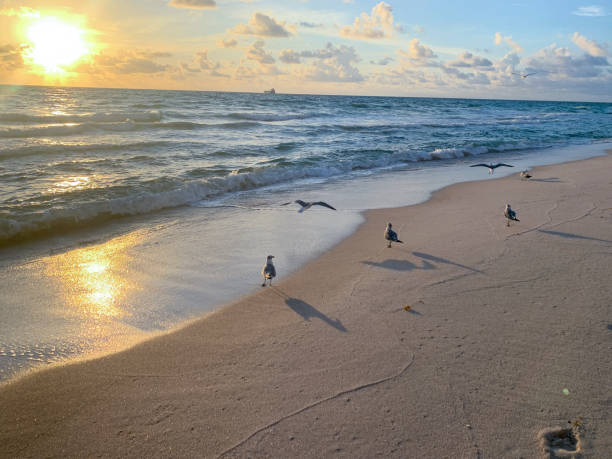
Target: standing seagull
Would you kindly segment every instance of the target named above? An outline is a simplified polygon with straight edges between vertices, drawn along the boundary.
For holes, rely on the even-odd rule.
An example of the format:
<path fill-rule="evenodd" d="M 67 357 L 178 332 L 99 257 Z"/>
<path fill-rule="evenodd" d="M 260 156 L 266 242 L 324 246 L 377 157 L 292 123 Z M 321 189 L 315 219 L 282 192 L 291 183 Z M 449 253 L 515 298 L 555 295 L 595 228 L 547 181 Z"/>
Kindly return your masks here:
<path fill-rule="evenodd" d="M 511 209 L 511 208 L 510 204 L 506 204 L 504 214 L 507 219 L 507 226 L 510 226 L 510 221 L 512 220 L 516 221 L 520 221 L 517 217 L 515 211 Z"/>
<path fill-rule="evenodd" d="M 327 203 L 322 201 L 314 202 L 307 202 L 300 200 L 293 201 L 301 206 L 297 213 L 301 213 L 311 208 L 312 206 L 317 205 L 328 208 L 332 210 L 336 210 L 336 209 Z M 280 205 L 286 205 L 291 204 L 291 202 L 287 202 Z"/>
<path fill-rule="evenodd" d="M 521 179 L 526 180 L 524 179 L 529 179 L 533 176 L 530 174 L 529 174 L 527 170 L 523 170 L 525 171 L 521 171 L 520 174 Z"/>
<path fill-rule="evenodd" d="M 479 164 L 472 165 L 469 167 L 485 167 L 489 169 L 489 174 L 492 175 L 495 169 L 502 166 L 507 167 L 514 167 L 514 166 L 503 163 L 499 163 L 493 164 L 492 163 L 488 164 L 483 163 L 479 163 Z"/>
<path fill-rule="evenodd" d="M 274 266 L 272 260 L 275 257 L 272 255 L 268 255 L 267 260 L 265 265 L 262 269 L 262 275 L 264 279 L 264 281 L 262 285 L 262 287 L 266 287 L 266 280 L 270 280 L 269 284 L 271 287 L 272 280 L 276 275 L 276 271 Z"/>
<path fill-rule="evenodd" d="M 386 240 L 389 241 L 387 247 L 391 247 L 392 242 L 403 243 L 403 241 L 399 240 L 396 232 L 392 230 L 392 224 L 388 222 L 384 235 Z"/>

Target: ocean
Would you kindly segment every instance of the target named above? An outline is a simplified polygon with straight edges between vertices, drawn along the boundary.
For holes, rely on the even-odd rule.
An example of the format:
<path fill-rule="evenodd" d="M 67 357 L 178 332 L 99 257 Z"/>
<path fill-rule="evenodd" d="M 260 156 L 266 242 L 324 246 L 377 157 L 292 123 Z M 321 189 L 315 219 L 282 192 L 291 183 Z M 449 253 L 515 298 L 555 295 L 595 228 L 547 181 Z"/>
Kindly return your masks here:
<path fill-rule="evenodd" d="M 371 208 L 391 208 L 425 201 L 436 188 L 463 181 L 495 178 L 538 165 L 556 163 L 603 154 L 612 141 L 612 103 L 600 103 L 298 95 L 10 86 L 0 87 L 0 382 L 26 370 L 118 349 L 201 316 L 260 287 L 260 270 L 268 254 L 274 254 L 280 279 L 337 243 L 361 223 L 361 211 Z M 296 199 L 323 200 L 339 209 L 314 208 L 300 214 L 296 204 L 281 205 Z M 470 168 L 471 163 L 509 161 L 515 168 L 499 168 L 491 178 L 485 168 Z"/>

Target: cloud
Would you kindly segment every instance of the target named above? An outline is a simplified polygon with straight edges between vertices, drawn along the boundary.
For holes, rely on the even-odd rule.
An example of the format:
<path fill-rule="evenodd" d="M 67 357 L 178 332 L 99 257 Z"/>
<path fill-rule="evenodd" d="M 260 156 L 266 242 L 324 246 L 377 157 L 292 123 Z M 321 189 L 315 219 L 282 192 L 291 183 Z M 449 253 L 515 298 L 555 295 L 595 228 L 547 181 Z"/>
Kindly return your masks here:
<path fill-rule="evenodd" d="M 302 27 L 309 28 L 318 28 L 323 26 L 323 24 L 319 23 L 303 22 L 301 22 L 298 24 Z"/>
<path fill-rule="evenodd" d="M 348 38 L 369 40 L 370 39 L 377 39 L 390 38 L 394 33 L 392 7 L 385 2 L 381 2 L 372 8 L 370 17 L 366 12 L 357 17 L 352 25 L 342 27 L 340 31 L 340 35 Z"/>
<path fill-rule="evenodd" d="M 205 73 L 211 76 L 228 78 L 229 75 L 219 72 L 221 65 L 219 62 L 215 62 L 210 59 L 208 55 L 208 50 L 203 50 L 195 53 L 192 63 L 181 62 L 175 70 L 174 68 L 172 77 L 175 79 L 184 79 L 186 75 L 198 73 Z"/>
<path fill-rule="evenodd" d="M 572 12 L 572 14 L 579 16 L 595 17 L 606 16 L 607 14 L 605 10 L 602 6 L 594 5 L 589 6 L 583 6 Z"/>
<path fill-rule="evenodd" d="M 221 39 L 217 40 L 217 46 L 221 48 L 232 48 L 236 47 L 238 43 L 236 39 L 230 38 L 226 38 L 228 39 Z"/>
<path fill-rule="evenodd" d="M 522 51 L 522 49 L 520 45 L 513 41 L 511 36 L 504 37 L 498 32 L 496 32 L 495 37 L 495 44 L 498 45 L 505 43 L 513 49 L 513 52 L 518 53 Z"/>
<path fill-rule="evenodd" d="M 312 51 L 292 52 L 297 54 L 300 58 L 311 59 L 311 63 L 297 70 L 298 75 L 308 80 L 324 82 L 362 82 L 364 79 L 356 65 L 360 60 L 354 48 L 343 45 L 335 46 L 331 43 L 328 43 L 325 48 Z"/>
<path fill-rule="evenodd" d="M 524 61 L 529 70 L 544 70 L 551 75 L 553 79 L 558 80 L 564 78 L 571 78 L 578 79 L 593 78 L 603 76 L 612 76 L 609 70 L 610 65 L 606 58 L 602 56 L 594 56 L 590 54 L 584 54 L 581 56 L 573 56 L 568 48 L 558 47 L 554 44 L 541 50 L 534 56 Z"/>
<path fill-rule="evenodd" d="M 22 54 L 25 50 L 29 48 L 27 45 L 14 45 L 9 44 L 0 46 L 0 73 L 11 72 L 15 70 L 24 66 Z"/>
<path fill-rule="evenodd" d="M 137 51 L 129 51 L 113 55 L 103 54 L 98 54 L 81 60 L 68 70 L 79 73 L 96 74 L 110 73 L 117 74 L 152 74 L 161 73 L 171 69 L 171 65 L 161 64 L 153 60 L 158 57 L 169 57 L 170 54 L 163 52 Z"/>
<path fill-rule="evenodd" d="M 207 9 L 216 8 L 216 4 L 215 0 L 171 0 L 168 5 L 176 8 L 187 9 Z"/>
<path fill-rule="evenodd" d="M 403 58 L 403 62 L 411 66 L 433 66 L 438 65 L 430 60 L 437 57 L 433 50 L 425 45 L 421 45 L 419 39 L 415 38 L 410 41 L 409 47 L 407 51 L 402 50 L 398 50 L 398 54 Z"/>
<path fill-rule="evenodd" d="M 282 50 L 279 56 L 279 60 L 284 63 L 291 64 L 297 64 L 301 62 L 300 55 L 301 54 L 291 49 L 284 49 L 286 50 Z"/>
<path fill-rule="evenodd" d="M 264 48 L 265 42 L 261 40 L 257 40 L 247 49 L 245 53 L 248 60 L 252 60 L 257 62 L 261 64 L 272 64 L 276 61 L 273 56 L 265 51 Z"/>
<path fill-rule="evenodd" d="M 602 57 L 608 56 L 609 54 L 608 50 L 604 46 L 600 45 L 594 41 L 590 40 L 576 32 L 575 32 L 571 38 L 574 43 L 589 54 L 593 56 Z"/>
<path fill-rule="evenodd" d="M 238 24 L 230 31 L 239 34 L 253 35 L 265 37 L 287 37 L 293 34 L 285 27 L 285 22 L 280 22 L 262 13 L 255 12 L 249 20 L 248 24 Z"/>
<path fill-rule="evenodd" d="M 40 12 L 31 8 L 23 6 L 19 8 L 10 8 L 0 9 L 0 15 L 9 16 L 17 16 L 25 18 L 40 18 Z"/>
<path fill-rule="evenodd" d="M 465 51 L 459 55 L 458 59 L 450 61 L 445 64 L 450 67 L 476 67 L 474 68 L 492 67 L 493 63 L 488 59 L 476 56 L 469 52 Z"/>
<path fill-rule="evenodd" d="M 370 61 L 370 63 L 376 65 L 383 66 L 387 65 L 394 60 L 392 57 L 388 57 L 388 56 L 376 61 Z"/>

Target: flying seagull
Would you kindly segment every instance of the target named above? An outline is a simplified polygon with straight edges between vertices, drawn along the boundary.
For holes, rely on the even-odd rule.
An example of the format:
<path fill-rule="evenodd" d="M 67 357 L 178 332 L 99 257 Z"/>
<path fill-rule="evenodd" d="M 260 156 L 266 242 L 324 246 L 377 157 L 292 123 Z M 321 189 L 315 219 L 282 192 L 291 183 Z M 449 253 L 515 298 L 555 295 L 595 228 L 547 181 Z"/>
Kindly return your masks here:
<path fill-rule="evenodd" d="M 525 171 L 521 171 L 520 174 L 521 179 L 530 179 L 532 177 L 531 173 L 530 175 L 526 169 Z"/>
<path fill-rule="evenodd" d="M 268 255 L 267 258 L 266 263 L 262 269 L 262 274 L 264 281 L 262 287 L 266 287 L 266 281 L 269 280 L 269 284 L 271 287 L 272 280 L 276 275 L 276 271 L 272 261 L 274 257 L 273 255 Z"/>
<path fill-rule="evenodd" d="M 511 72 L 512 74 L 517 75 L 524 79 L 525 79 L 529 76 L 536 74 L 538 72 L 527 73 L 529 74 L 519 73 Z"/>
<path fill-rule="evenodd" d="M 502 166 L 507 167 L 514 167 L 514 166 L 503 163 L 490 164 L 480 163 L 478 164 L 472 165 L 469 167 L 485 167 L 489 169 L 489 174 L 492 175 L 495 169 Z"/>
<path fill-rule="evenodd" d="M 403 241 L 399 240 L 398 237 L 397 233 L 393 230 L 392 229 L 392 224 L 388 222 L 384 235 L 385 239 L 389 242 L 387 247 L 391 247 L 392 242 L 403 243 Z"/>
<path fill-rule="evenodd" d="M 337 210 L 335 208 L 327 203 L 322 201 L 312 202 L 307 202 L 300 200 L 293 201 L 301 206 L 297 213 L 301 213 L 311 208 L 312 206 L 317 205 L 328 208 L 333 210 Z M 287 202 L 280 205 L 287 205 L 293 203 L 291 202 Z"/>
<path fill-rule="evenodd" d="M 510 226 L 510 221 L 512 220 L 516 221 L 520 221 L 517 217 L 515 211 L 511 209 L 511 208 L 510 204 L 506 204 L 504 214 L 507 219 L 507 226 Z"/>

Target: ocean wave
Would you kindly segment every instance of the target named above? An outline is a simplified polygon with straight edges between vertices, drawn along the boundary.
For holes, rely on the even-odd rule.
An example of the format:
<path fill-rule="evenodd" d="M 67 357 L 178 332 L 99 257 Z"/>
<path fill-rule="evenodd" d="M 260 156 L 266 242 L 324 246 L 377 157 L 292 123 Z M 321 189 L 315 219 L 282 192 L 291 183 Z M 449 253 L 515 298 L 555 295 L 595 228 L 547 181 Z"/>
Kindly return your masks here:
<path fill-rule="evenodd" d="M 120 122 L 130 120 L 138 122 L 149 122 L 160 121 L 163 117 L 162 113 L 157 110 L 151 110 L 143 112 L 119 112 L 97 113 L 69 114 L 60 114 L 34 115 L 19 113 L 0 113 L 0 122 L 5 123 L 38 124 L 55 124 L 78 123 L 90 122 L 107 123 Z"/>
<path fill-rule="evenodd" d="M 135 142 L 111 144 L 107 143 L 85 144 L 87 143 L 69 144 L 46 144 L 32 145 L 0 151 L 0 159 L 18 158 L 35 155 L 45 155 L 79 153 L 90 153 L 120 151 L 138 151 L 154 147 L 170 146 L 173 142 L 165 141 L 144 141 L 142 142 Z"/>
<path fill-rule="evenodd" d="M 128 120 L 123 122 L 111 122 L 99 123 L 89 122 L 78 124 L 61 124 L 46 126 L 23 128 L 10 128 L 0 129 L 0 138 L 22 138 L 55 137 L 69 136 L 94 132 L 125 132 L 145 130 L 191 130 L 211 128 L 232 129 L 240 129 L 254 127 L 259 125 L 259 123 L 245 121 L 241 122 L 219 123 L 210 124 L 182 121 L 160 122 L 153 123 L 149 122 L 136 122 L 132 120 Z"/>
<path fill-rule="evenodd" d="M 399 153 L 386 150 L 356 151 L 344 156 L 349 159 L 320 158 L 318 162 L 311 158 L 299 159 L 293 161 L 283 158 L 259 166 L 242 168 L 229 173 L 223 169 L 214 170 L 194 169 L 182 179 L 164 177 L 128 186 L 124 185 L 99 189 L 91 188 L 64 193 L 62 204 L 41 210 L 39 202 L 10 207 L 0 211 L 0 245 L 31 238 L 48 236 L 64 231 L 92 225 L 123 217 L 144 214 L 186 205 L 232 193 L 244 191 L 306 179 L 325 179 L 340 176 L 356 171 L 374 171 L 378 169 L 400 166 L 411 162 L 458 158 L 527 147 L 522 145 L 508 144 L 491 147 L 474 145 L 469 147 L 436 149 L 429 152 L 404 151 Z"/>
<path fill-rule="evenodd" d="M 315 117 L 321 115 L 316 113 L 291 114 L 287 114 L 251 113 L 230 113 L 227 117 L 235 119 L 244 120 L 266 122 L 282 121 L 297 120 L 301 120 Z"/>

